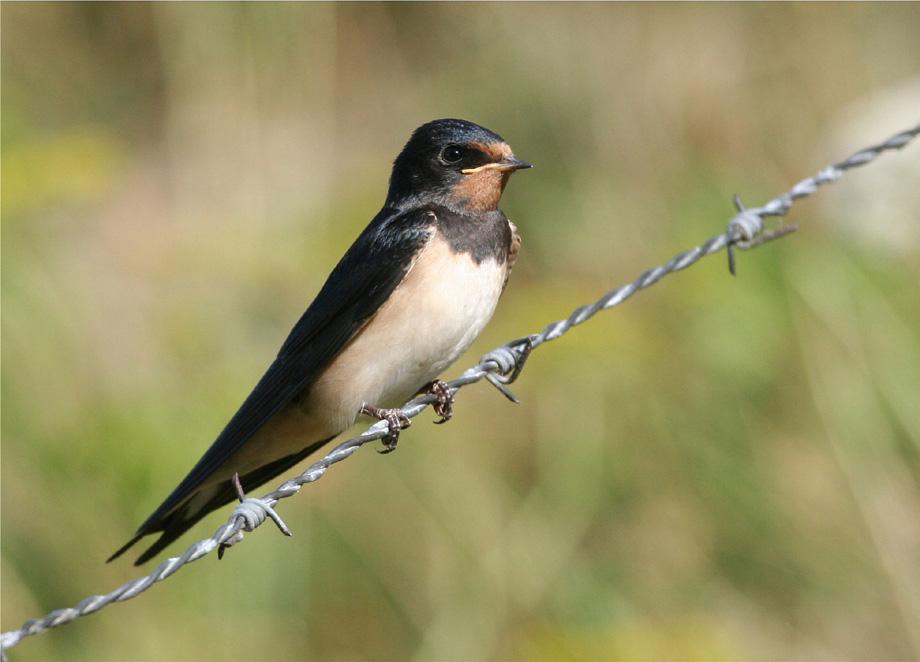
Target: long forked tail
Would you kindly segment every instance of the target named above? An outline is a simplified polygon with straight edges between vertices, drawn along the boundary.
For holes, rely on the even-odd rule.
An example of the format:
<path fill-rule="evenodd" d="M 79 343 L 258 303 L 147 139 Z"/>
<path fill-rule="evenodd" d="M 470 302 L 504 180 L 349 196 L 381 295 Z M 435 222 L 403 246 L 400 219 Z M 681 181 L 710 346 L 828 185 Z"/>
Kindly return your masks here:
<path fill-rule="evenodd" d="M 106 562 L 111 562 L 123 554 L 145 536 L 161 532 L 161 536 L 133 564 L 138 567 L 151 559 L 173 542 L 208 514 L 237 498 L 237 493 L 230 480 L 194 493 L 179 506 L 157 520 L 145 522 L 133 538 L 115 552 Z M 253 490 L 295 465 L 330 441 L 331 437 L 316 443 L 297 453 L 275 460 L 239 478 L 245 492 Z"/>

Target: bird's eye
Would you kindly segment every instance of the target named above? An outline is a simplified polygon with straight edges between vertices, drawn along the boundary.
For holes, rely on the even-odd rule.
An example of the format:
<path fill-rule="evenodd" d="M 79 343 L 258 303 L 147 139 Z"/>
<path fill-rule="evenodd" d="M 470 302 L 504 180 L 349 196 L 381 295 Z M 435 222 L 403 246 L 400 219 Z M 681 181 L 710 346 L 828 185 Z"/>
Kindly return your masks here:
<path fill-rule="evenodd" d="M 459 146 L 451 145 L 445 148 L 442 153 L 442 158 L 445 163 L 450 164 L 455 164 L 461 161 L 463 157 L 463 151 Z"/>

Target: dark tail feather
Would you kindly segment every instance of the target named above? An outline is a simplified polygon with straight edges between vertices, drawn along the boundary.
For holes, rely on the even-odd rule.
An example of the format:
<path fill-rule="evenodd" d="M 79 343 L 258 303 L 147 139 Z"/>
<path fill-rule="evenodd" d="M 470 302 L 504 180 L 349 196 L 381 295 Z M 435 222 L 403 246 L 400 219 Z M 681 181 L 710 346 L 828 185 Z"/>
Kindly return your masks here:
<path fill-rule="evenodd" d="M 116 559 L 145 536 L 162 531 L 162 535 L 133 564 L 138 567 L 155 556 L 211 512 L 236 499 L 238 494 L 229 480 L 225 485 L 219 487 L 207 502 L 192 514 L 188 514 L 189 500 L 157 521 L 145 523 L 133 538 L 110 557 L 107 562 Z M 299 452 L 269 463 L 241 477 L 240 480 L 245 492 L 251 491 L 295 465 L 330 441 L 331 437 L 314 444 Z"/>
<path fill-rule="evenodd" d="M 120 556 L 140 540 L 146 534 L 142 533 L 139 533 L 136 535 L 123 546 L 119 549 L 111 556 L 107 559 L 106 564 L 111 562 Z"/>

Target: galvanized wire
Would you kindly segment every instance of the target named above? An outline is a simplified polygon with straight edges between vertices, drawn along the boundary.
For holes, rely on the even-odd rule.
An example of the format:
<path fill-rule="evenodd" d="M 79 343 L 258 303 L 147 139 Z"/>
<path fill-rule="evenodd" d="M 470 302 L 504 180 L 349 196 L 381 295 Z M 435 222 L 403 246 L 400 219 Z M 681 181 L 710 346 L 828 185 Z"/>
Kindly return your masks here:
<path fill-rule="evenodd" d="M 516 400 L 505 385 L 515 380 L 531 350 L 546 342 L 560 337 L 575 325 L 583 323 L 600 311 L 618 305 L 637 292 L 656 283 L 666 275 L 683 269 L 724 248 L 728 248 L 730 268 L 734 274 L 733 248 L 750 248 L 786 234 L 797 226 L 785 226 L 765 234 L 765 219 L 774 216 L 784 216 L 797 200 L 812 195 L 820 186 L 837 181 L 848 170 L 869 163 L 886 151 L 901 149 L 920 133 L 919 124 L 875 145 L 868 147 L 798 183 L 788 191 L 757 208 L 745 209 L 736 197 L 738 212 L 729 222 L 725 233 L 715 236 L 700 246 L 676 256 L 665 264 L 648 270 L 631 283 L 609 292 L 594 303 L 577 308 L 569 317 L 546 326 L 541 332 L 511 341 L 486 354 L 479 363 L 448 384 L 452 392 L 485 378 L 511 399 Z M 6 662 L 6 651 L 24 638 L 70 622 L 113 603 L 130 599 L 170 576 L 185 565 L 201 558 L 217 548 L 219 552 L 240 541 L 243 533 L 254 530 L 270 516 L 284 533 L 290 534 L 273 508 L 280 500 L 295 495 L 304 485 L 320 479 L 330 466 L 349 457 L 365 444 L 388 435 L 388 423 L 381 421 L 369 427 L 363 434 L 338 445 L 321 460 L 311 466 L 299 476 L 284 483 L 276 490 L 258 499 L 246 498 L 231 514 L 227 523 L 218 529 L 212 537 L 195 543 L 180 556 L 165 560 L 149 575 L 126 584 L 107 594 L 89 597 L 73 607 L 56 610 L 42 618 L 28 621 L 20 628 L 0 634 L 0 660 Z M 409 401 L 401 410 L 410 419 L 435 402 L 435 396 L 429 395 Z"/>

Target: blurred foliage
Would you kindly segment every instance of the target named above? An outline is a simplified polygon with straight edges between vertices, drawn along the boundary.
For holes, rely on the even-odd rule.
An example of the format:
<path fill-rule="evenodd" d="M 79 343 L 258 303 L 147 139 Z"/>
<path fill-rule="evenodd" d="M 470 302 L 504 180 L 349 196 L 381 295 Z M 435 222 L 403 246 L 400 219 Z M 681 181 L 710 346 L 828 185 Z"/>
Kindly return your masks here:
<path fill-rule="evenodd" d="M 128 561 L 104 564 L 192 465 L 248 392 L 335 262 L 383 201 L 390 163 L 414 127 L 435 117 L 464 117 L 496 130 L 537 168 L 514 176 L 502 203 L 525 237 L 519 265 L 491 326 L 449 378 L 496 344 L 535 330 L 718 232 L 730 215 L 733 192 L 758 205 L 830 162 L 916 122 L 920 99 L 920 7 L 916 4 L 367 4 L 2 3 L 2 621 L 4 630 L 139 576 Z M 708 259 L 538 350 L 515 389 L 524 404 L 514 407 L 485 384 L 462 391 L 451 424 L 434 429 L 423 414 L 392 456 L 363 451 L 280 508 L 295 537 L 286 540 L 269 525 L 218 563 L 211 556 L 136 599 L 23 643 L 10 653 L 13 660 L 488 659 L 564 660 L 915 659 L 920 655 L 920 253 L 917 239 L 919 146 L 912 145 L 793 208 L 798 234 L 740 257 L 738 278 L 729 278 L 723 257 Z M 174 555 L 224 522 L 220 512 L 170 550 Z"/>

